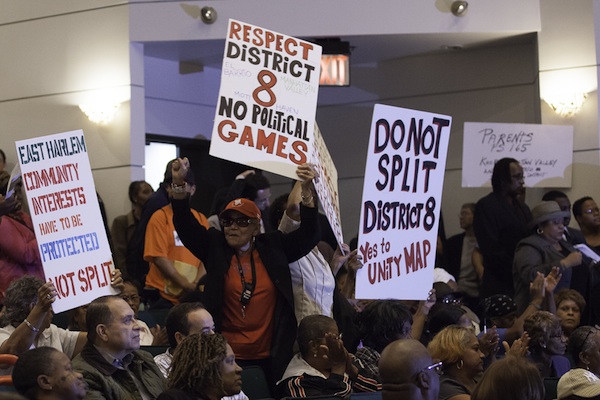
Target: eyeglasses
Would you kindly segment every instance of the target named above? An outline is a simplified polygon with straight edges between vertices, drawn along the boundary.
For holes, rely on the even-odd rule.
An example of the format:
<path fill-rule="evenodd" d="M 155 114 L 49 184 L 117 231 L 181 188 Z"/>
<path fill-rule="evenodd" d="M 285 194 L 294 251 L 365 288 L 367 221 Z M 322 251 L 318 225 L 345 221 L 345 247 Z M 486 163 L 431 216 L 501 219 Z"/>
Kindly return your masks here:
<path fill-rule="evenodd" d="M 239 227 L 247 227 L 253 222 L 252 218 L 239 217 L 239 218 L 232 219 L 224 218 L 220 221 L 222 226 L 225 227 L 229 227 L 233 225 L 234 223 Z"/>
<path fill-rule="evenodd" d="M 600 209 L 597 207 L 593 208 L 592 208 L 581 211 L 586 214 L 591 214 L 600 213 Z"/>
<path fill-rule="evenodd" d="M 422 371 L 419 372 L 424 372 L 433 370 L 433 371 L 439 375 L 443 374 L 442 373 L 442 370 L 443 362 L 441 361 L 434 364 L 428 366 L 420 370 Z"/>

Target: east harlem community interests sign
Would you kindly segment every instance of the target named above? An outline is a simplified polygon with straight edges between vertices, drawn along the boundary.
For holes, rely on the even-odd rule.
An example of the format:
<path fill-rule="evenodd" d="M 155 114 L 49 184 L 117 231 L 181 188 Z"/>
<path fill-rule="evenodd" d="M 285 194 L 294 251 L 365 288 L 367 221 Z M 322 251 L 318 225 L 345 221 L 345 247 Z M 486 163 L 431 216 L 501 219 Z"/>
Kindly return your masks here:
<path fill-rule="evenodd" d="M 428 292 L 432 287 L 438 228 L 447 151 L 451 126 L 451 117 L 432 113 L 377 104 L 374 109 L 371 127 L 364 183 L 359 231 L 359 252 L 363 258 L 363 268 L 357 271 L 356 284 L 356 299 L 389 299 L 422 300 L 427 298 Z"/>
<path fill-rule="evenodd" d="M 296 179 L 296 167 L 309 161 L 313 137 L 319 83 L 321 47 L 315 44 L 263 28 L 234 20 L 229 20 L 222 68 L 221 83 L 209 153 L 214 156 Z"/>
<path fill-rule="evenodd" d="M 99 206 L 88 156 L 88 150 L 83 131 L 80 130 L 29 139 L 16 142 L 17 154 L 32 220 L 46 279 L 53 282 L 59 294 L 52 307 L 55 313 L 65 311 L 88 303 L 99 296 L 117 293 L 110 285 L 113 261 Z"/>

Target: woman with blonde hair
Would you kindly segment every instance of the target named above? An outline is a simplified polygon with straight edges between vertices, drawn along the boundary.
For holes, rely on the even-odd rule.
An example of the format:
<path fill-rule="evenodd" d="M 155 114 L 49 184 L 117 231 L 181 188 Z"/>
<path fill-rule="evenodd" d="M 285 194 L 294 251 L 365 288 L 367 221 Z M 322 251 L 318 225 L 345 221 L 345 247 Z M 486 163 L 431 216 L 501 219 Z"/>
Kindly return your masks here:
<path fill-rule="evenodd" d="M 479 342 L 472 329 L 454 325 L 450 325 L 439 332 L 428 345 L 428 350 L 434 360 L 440 360 L 443 364 L 442 368 L 443 374 L 440 380 L 440 387 L 439 400 L 469 400 L 477 382 L 476 378 L 483 370 L 483 362 L 484 354 L 481 352 Z"/>

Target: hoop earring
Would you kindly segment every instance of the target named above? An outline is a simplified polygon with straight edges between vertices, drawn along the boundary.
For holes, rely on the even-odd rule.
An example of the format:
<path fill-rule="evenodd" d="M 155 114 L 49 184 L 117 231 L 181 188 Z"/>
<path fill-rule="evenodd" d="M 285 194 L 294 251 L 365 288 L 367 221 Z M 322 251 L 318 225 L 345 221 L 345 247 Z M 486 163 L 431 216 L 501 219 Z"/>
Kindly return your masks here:
<path fill-rule="evenodd" d="M 464 362 L 461 358 L 461 360 L 458 360 L 460 361 L 456 363 L 457 370 L 458 368 L 459 370 L 463 368 L 464 364 Z"/>
<path fill-rule="evenodd" d="M 543 234 L 543 230 L 541 228 L 537 228 L 536 230 L 537 234 L 541 235 Z"/>

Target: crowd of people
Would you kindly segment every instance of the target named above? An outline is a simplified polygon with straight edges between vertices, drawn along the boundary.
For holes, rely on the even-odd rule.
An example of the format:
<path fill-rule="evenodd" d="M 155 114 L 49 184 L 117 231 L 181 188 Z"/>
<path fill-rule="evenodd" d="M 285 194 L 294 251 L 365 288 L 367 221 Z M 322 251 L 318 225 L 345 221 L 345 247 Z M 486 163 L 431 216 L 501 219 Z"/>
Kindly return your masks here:
<path fill-rule="evenodd" d="M 426 300 L 356 300 L 353 294 L 355 271 L 361 267 L 361 256 L 349 245 L 338 246 L 319 210 L 312 165 L 306 164 L 297 167 L 298 180 L 289 193 L 271 202 L 269 182 L 259 171 L 247 170 L 217 194 L 209 218 L 190 207 L 190 199 L 198 189 L 187 157 L 168 162 L 163 181 L 156 192 L 144 181 L 132 182 L 128 190 L 133 211 L 115 219 L 109 231 L 115 266 L 111 283 L 119 295 L 103 296 L 72 311 L 67 330 L 52 324 L 52 305 L 58 294 L 52 282 L 45 282 L 30 218 L 19 209 L 20 197 L 0 206 L 0 272 L 9 278 L 1 284 L 0 352 L 19 356 L 15 366 L 0 366 L 0 375 L 12 374 L 14 388 L 27 399 L 249 399 L 242 389 L 242 369 L 259 367 L 264 373 L 272 398 L 325 396 L 348 397 L 351 393 L 380 392 L 383 399 L 493 400 L 498 399 L 600 399 L 600 310 L 596 253 L 600 254 L 600 210 L 590 196 L 575 201 L 572 210 L 580 230 L 570 227 L 572 205 L 564 192 L 550 191 L 531 210 L 526 203 L 523 170 L 516 159 L 504 158 L 494 165 L 491 194 L 460 207 L 460 226 L 465 232 L 447 239 L 441 231 L 432 287 Z M 164 322 L 144 321 L 144 311 L 164 311 Z M 163 346 L 163 352 L 152 357 L 143 346 Z"/>

